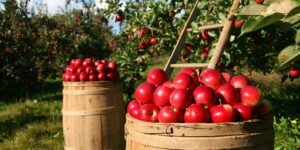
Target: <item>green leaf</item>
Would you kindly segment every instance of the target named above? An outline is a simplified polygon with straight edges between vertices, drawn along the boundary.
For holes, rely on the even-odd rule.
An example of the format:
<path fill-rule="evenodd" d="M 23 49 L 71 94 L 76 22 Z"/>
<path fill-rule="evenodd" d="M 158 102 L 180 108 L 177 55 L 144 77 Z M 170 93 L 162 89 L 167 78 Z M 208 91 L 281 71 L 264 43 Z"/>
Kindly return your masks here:
<path fill-rule="evenodd" d="M 296 34 L 295 39 L 296 44 L 300 44 L 300 29 L 298 29 Z"/>
<path fill-rule="evenodd" d="M 293 64 L 292 63 L 297 61 L 300 60 L 300 46 L 299 48 L 296 44 L 292 44 L 294 45 L 291 45 L 285 48 L 280 52 L 278 56 L 279 66 L 279 70 L 281 70 L 285 69 L 291 65 L 289 64 Z"/>
<path fill-rule="evenodd" d="M 251 4 L 253 5 L 248 5 L 242 8 L 240 11 L 237 15 L 248 15 L 246 16 L 251 15 L 262 15 L 262 12 L 266 11 L 267 7 L 263 5 L 257 4 Z"/>
<path fill-rule="evenodd" d="M 289 11 L 285 17 L 286 18 L 287 18 L 300 13 L 300 5 L 296 7 Z"/>
<path fill-rule="evenodd" d="M 266 17 L 261 16 L 257 17 L 256 18 L 256 19 L 249 20 L 245 22 L 244 26 L 242 28 L 241 33 L 239 37 L 240 37 L 245 34 L 251 32 L 261 29 L 267 26 L 277 22 L 284 17 L 284 15 L 280 13 L 275 13 Z"/>

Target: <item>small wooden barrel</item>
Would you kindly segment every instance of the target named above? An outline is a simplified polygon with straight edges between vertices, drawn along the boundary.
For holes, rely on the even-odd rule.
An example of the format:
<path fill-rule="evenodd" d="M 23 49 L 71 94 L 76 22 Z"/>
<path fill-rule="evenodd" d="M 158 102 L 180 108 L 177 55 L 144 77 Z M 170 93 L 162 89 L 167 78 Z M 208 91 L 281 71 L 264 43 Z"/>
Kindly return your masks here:
<path fill-rule="evenodd" d="M 242 122 L 222 123 L 216 124 L 218 123 L 172 123 L 168 124 L 164 123 L 151 123 L 138 120 L 127 115 L 125 128 L 126 150 L 168 150 L 172 149 L 181 150 L 191 150 L 226 149 L 257 150 L 274 150 L 274 141 L 273 118 L 271 115 L 261 120 L 259 119 L 251 120 Z"/>
<path fill-rule="evenodd" d="M 125 110 L 121 87 L 120 87 L 118 83 L 107 81 L 99 81 L 95 82 L 63 82 L 63 110 L 62 108 L 63 120 L 64 146 L 65 150 L 120 150 L 125 148 L 124 130 L 125 116 Z"/>

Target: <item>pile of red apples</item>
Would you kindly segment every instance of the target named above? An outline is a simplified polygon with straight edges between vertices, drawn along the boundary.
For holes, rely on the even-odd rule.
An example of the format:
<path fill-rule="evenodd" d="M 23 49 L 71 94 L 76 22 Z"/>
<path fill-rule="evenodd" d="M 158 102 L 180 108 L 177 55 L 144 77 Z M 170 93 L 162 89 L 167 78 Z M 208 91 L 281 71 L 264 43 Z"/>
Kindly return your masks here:
<path fill-rule="evenodd" d="M 130 101 L 127 108 L 127 111 L 130 116 L 136 119 L 149 122 L 172 123 L 210 123 L 233 122 L 244 121 L 253 119 L 262 118 L 270 113 L 272 109 L 271 103 L 267 100 L 263 100 L 260 91 L 256 85 L 252 85 L 247 77 L 243 75 L 236 75 L 232 76 L 228 73 L 219 71 L 214 69 L 204 69 L 199 75 L 195 69 L 191 68 L 183 68 L 175 75 L 173 80 L 170 80 L 167 75 L 162 69 L 157 68 L 150 71 L 147 75 L 147 81 L 140 84 L 136 89 L 134 93 L 135 99 Z"/>

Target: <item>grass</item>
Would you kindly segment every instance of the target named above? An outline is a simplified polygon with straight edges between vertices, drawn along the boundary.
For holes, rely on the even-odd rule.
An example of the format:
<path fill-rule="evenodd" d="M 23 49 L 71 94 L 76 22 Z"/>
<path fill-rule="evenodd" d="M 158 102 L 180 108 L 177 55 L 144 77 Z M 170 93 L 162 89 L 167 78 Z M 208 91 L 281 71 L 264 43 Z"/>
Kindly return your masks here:
<path fill-rule="evenodd" d="M 62 115 L 61 117 L 62 97 L 61 90 L 62 88 L 61 81 L 47 81 L 46 84 L 33 93 L 36 94 L 28 96 L 25 101 L 20 102 L 5 100 L 0 100 L 0 150 L 58 150 L 63 149 Z M 288 81 L 283 84 L 280 83 L 280 76 L 275 74 L 265 75 L 257 73 L 253 73 L 251 80 L 259 85 L 265 99 L 267 99 L 272 103 L 273 107 L 275 135 L 275 150 L 292 150 L 300 149 L 300 91 L 300 79 L 296 80 L 292 82 Z M 152 68 L 158 67 L 163 68 L 161 64 L 165 64 L 167 60 L 166 58 L 159 58 L 152 64 Z"/>

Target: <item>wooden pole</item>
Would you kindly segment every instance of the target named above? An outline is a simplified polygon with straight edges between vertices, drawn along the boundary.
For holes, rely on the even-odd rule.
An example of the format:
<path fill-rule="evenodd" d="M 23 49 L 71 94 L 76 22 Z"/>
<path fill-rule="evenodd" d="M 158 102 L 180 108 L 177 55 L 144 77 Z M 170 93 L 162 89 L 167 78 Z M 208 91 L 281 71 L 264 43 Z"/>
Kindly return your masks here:
<path fill-rule="evenodd" d="M 206 25 L 198 27 L 197 31 L 198 29 L 198 31 L 207 30 L 221 28 L 225 25 L 223 24 L 214 24 L 210 25 Z M 188 32 L 191 32 L 192 30 L 192 28 L 187 29 Z"/>
<path fill-rule="evenodd" d="M 208 66 L 208 68 L 210 68 L 215 69 L 218 62 L 222 53 L 223 53 L 223 48 L 226 43 L 228 40 L 229 39 L 232 27 L 232 21 L 228 20 L 232 15 L 232 11 L 236 10 L 239 6 L 240 2 L 240 0 L 234 0 L 233 4 L 230 10 L 227 20 L 226 20 L 223 28 L 219 39 L 218 41 L 212 57 Z"/>
<path fill-rule="evenodd" d="M 191 22 L 195 20 L 199 13 L 198 4 L 199 1 L 197 0 L 195 4 L 187 21 L 184 26 L 182 31 L 181 32 L 178 40 L 168 61 L 164 69 L 164 70 L 168 76 L 170 76 L 173 68 L 172 69 L 171 64 L 176 63 L 178 59 L 180 54 L 180 50 L 183 49 L 185 43 L 184 42 L 186 41 L 184 41 L 187 35 L 186 29 L 190 26 Z"/>

